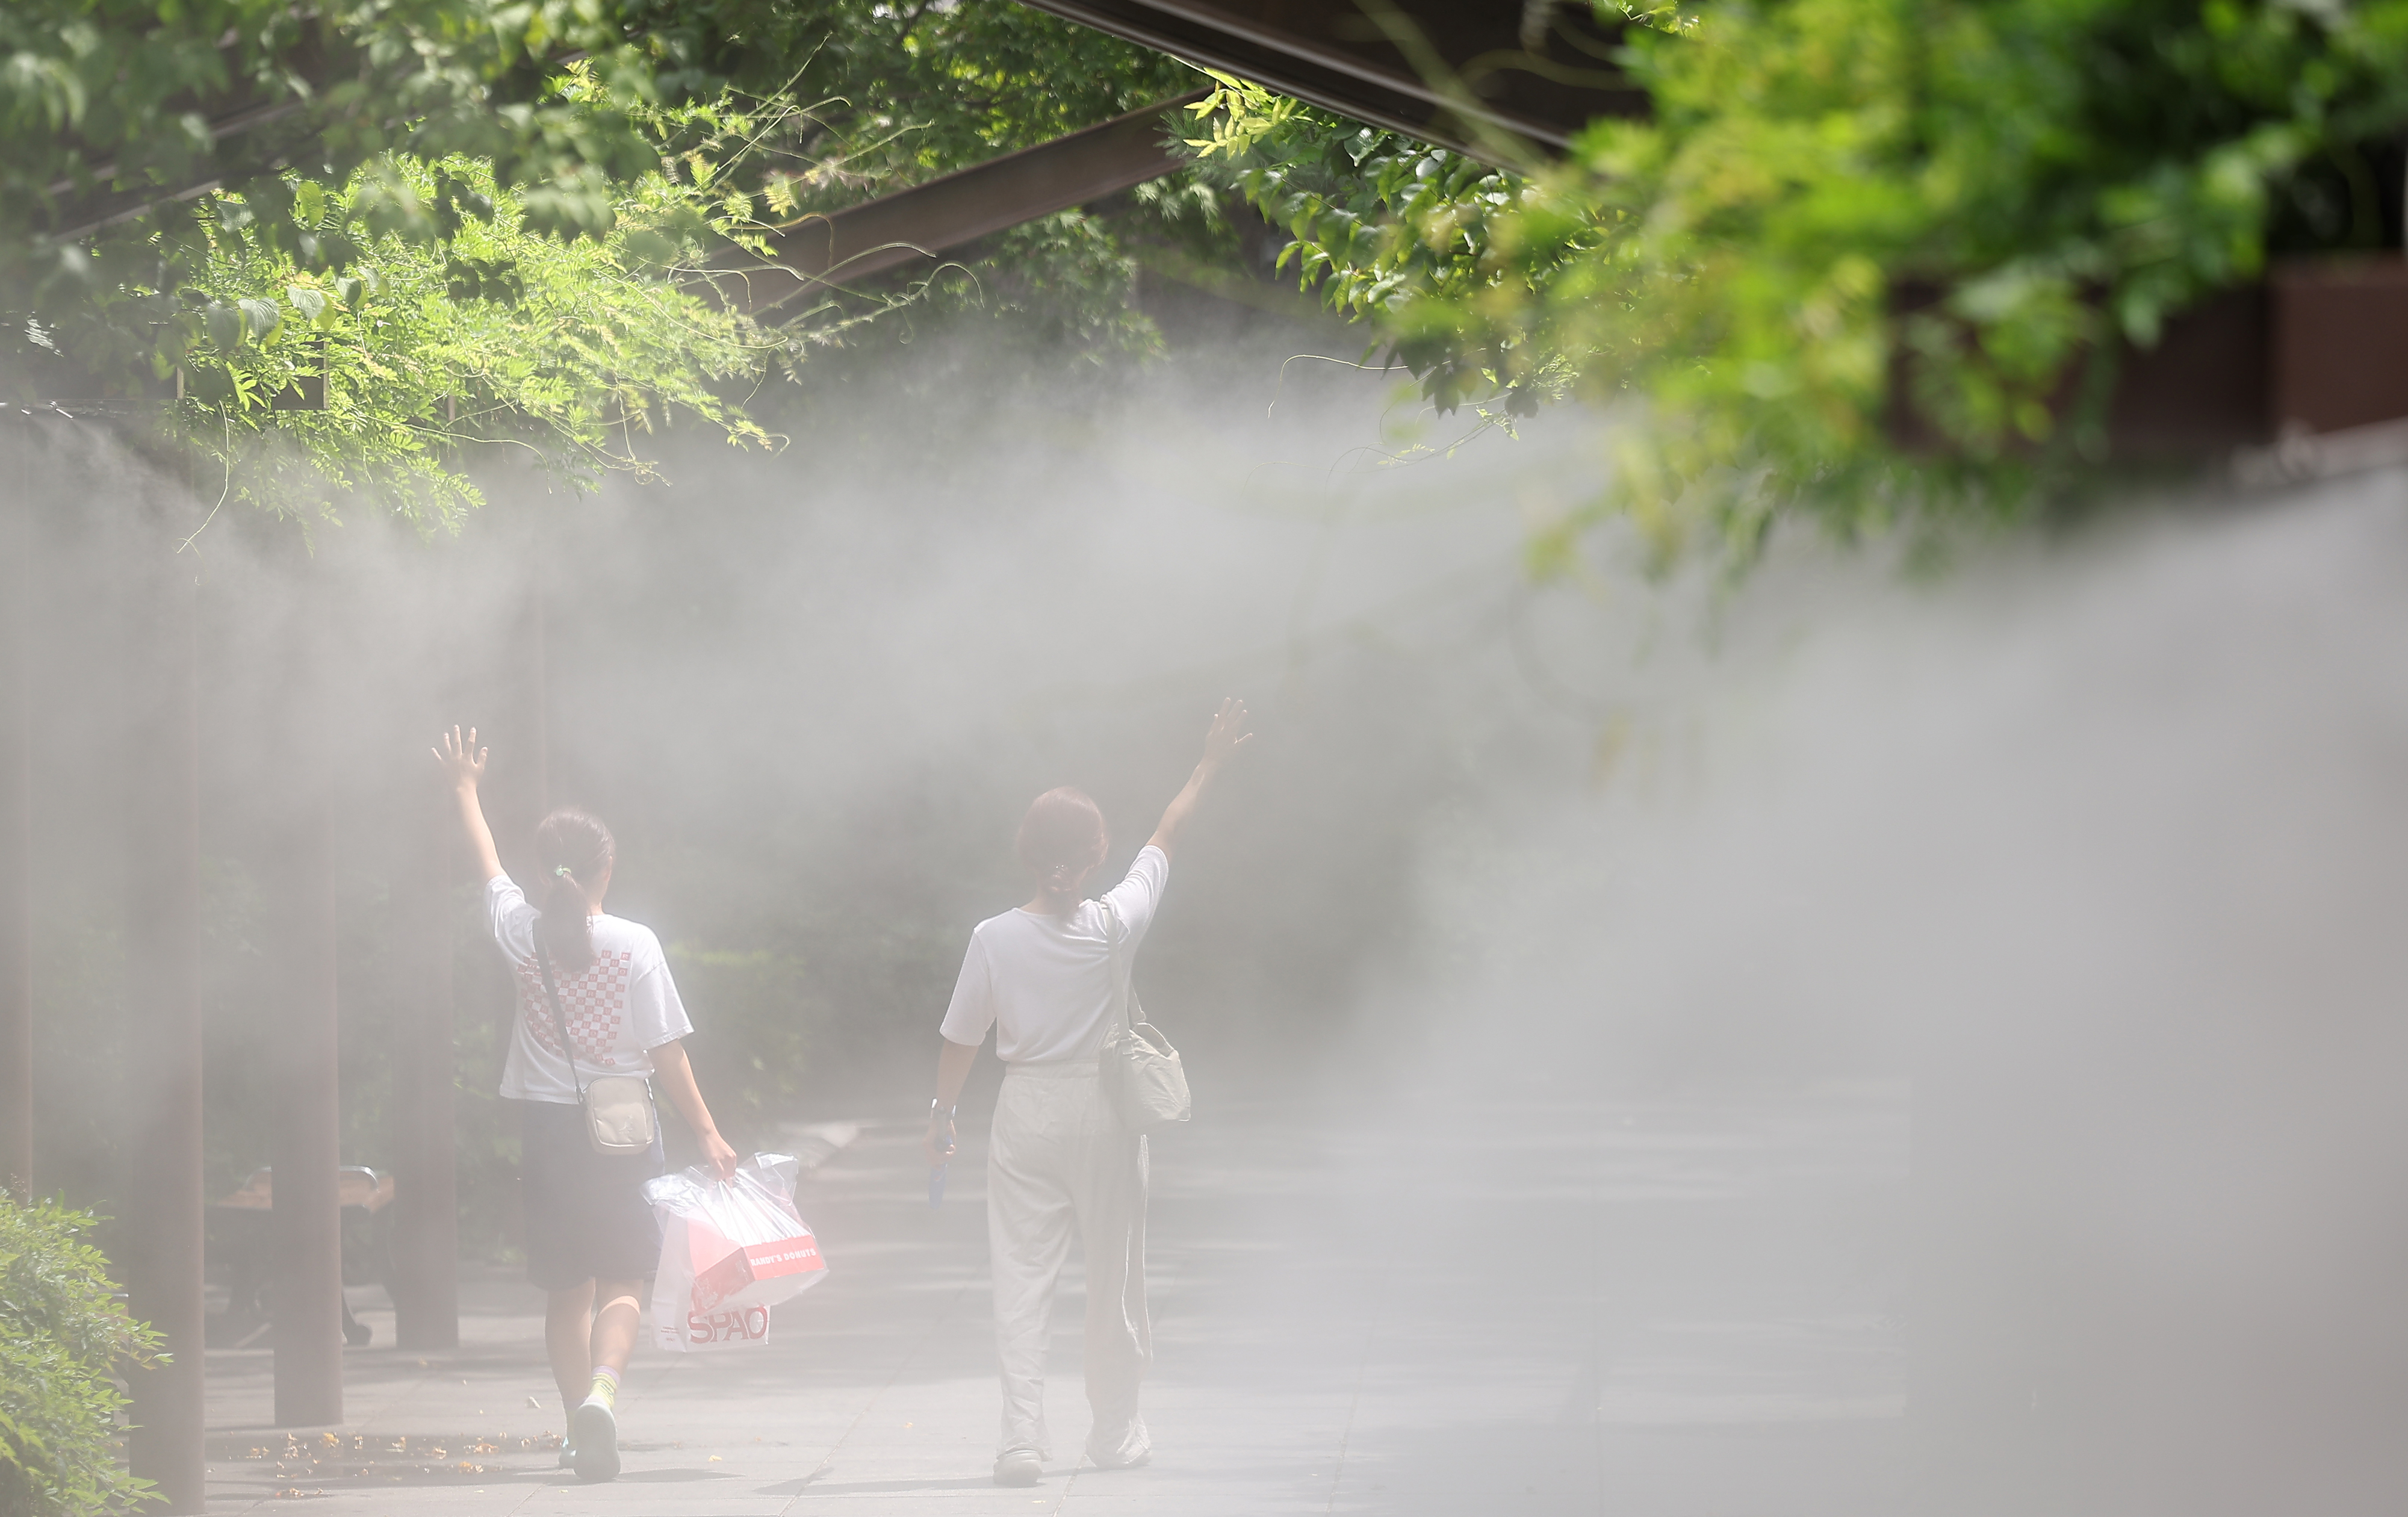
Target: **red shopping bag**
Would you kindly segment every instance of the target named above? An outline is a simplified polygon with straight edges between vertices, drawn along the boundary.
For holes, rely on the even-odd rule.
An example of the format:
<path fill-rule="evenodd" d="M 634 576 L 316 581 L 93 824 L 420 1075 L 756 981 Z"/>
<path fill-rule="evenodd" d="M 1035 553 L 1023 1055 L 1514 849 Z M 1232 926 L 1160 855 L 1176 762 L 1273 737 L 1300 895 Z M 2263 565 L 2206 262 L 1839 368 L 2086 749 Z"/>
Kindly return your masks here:
<path fill-rule="evenodd" d="M 664 1243 L 652 1305 L 655 1344 L 670 1352 L 694 1352 L 767 1341 L 770 1307 L 824 1280 L 826 1267 L 811 1232 L 795 1209 L 792 1198 L 797 1162 L 786 1155 L 757 1154 L 740 1166 L 733 1180 L 722 1183 L 698 1166 L 646 1182 L 645 1192 L 664 1224 Z"/>
<path fill-rule="evenodd" d="M 796 1291 L 811 1283 L 825 1270 L 814 1238 L 807 1227 L 799 1236 L 766 1243 L 739 1244 L 724 1238 L 703 1222 L 687 1221 L 689 1253 L 697 1264 L 690 1296 L 695 1311 L 708 1311 L 741 1295 L 757 1283 L 800 1276 L 814 1277 L 798 1281 Z M 705 1266 L 699 1261 L 714 1257 L 717 1262 Z"/>

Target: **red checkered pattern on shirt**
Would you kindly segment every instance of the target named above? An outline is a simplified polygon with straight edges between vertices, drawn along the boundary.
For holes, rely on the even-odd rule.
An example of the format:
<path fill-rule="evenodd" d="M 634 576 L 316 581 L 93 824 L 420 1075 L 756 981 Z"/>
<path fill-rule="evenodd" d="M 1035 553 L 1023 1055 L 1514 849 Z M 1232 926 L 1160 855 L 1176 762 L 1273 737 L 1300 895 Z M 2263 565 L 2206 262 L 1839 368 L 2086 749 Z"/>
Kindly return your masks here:
<path fill-rule="evenodd" d="M 555 965 L 555 980 L 561 1002 L 561 1017 L 556 1020 L 546 996 L 540 970 L 532 961 L 517 966 L 521 1012 L 538 1044 L 556 1056 L 560 1054 L 558 1022 L 565 1021 L 582 1062 L 606 1067 L 616 1064 L 615 1044 L 624 1020 L 632 966 L 632 952 L 597 952 L 595 962 L 582 974 L 562 977 Z"/>

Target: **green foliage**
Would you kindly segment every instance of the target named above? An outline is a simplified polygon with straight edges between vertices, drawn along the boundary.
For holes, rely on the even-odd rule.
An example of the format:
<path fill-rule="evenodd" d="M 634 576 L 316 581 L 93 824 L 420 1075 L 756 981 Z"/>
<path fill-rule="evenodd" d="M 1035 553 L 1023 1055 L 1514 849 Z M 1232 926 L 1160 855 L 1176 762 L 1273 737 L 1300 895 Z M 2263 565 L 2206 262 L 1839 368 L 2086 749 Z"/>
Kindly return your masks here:
<path fill-rule="evenodd" d="M 476 461 L 520 452 L 572 483 L 612 468 L 646 473 L 641 437 L 683 411 L 744 444 L 770 442 L 733 400 L 772 361 L 796 377 L 806 357 L 900 309 L 993 324 L 1089 361 L 1154 351 L 1159 335 L 1128 303 L 1134 268 L 1115 222 L 1071 214 L 1010 233 L 916 287 L 829 288 L 761 332 L 715 300 L 776 227 L 1064 133 L 1177 93 L 1195 78 L 1184 65 L 1014 5 L 893 7 L 874 0 L 582 0 L 498 7 L 484 0 L 378 0 L 304 9 L 237 0 L 133 6 L 102 0 L 33 0 L 0 18 L 0 353 L 21 395 L 175 397 L 176 433 L 231 499 L 287 513 L 326 513 L 356 495 L 435 527 L 477 503 Z M 265 114 L 261 125 L 215 138 L 206 126 L 238 107 Z M 79 230 L 104 208 L 155 202 L 122 223 Z M 1154 229 L 1180 220 L 1149 196 L 1135 219 Z M 154 192 L 214 181 L 217 191 L 162 201 Z"/>
<path fill-rule="evenodd" d="M 793 1113 L 796 1095 L 818 1052 L 819 1036 L 835 1018 L 801 955 L 769 949 L 716 950 L 678 942 L 667 951 L 681 998 L 708 1010 L 702 1032 L 691 1041 L 690 1052 L 716 1118 L 728 1132 L 743 1134 L 755 1146 L 771 1146 L 773 1123 Z"/>
<path fill-rule="evenodd" d="M 0 1190 L 0 1517 L 94 1513 L 131 1507 L 144 1498 L 150 1483 L 132 1477 L 118 1464 L 116 1417 L 125 1403 L 110 1377 L 118 1363 L 148 1363 L 158 1343 L 157 1334 L 132 1320 L 115 1295 L 103 1255 L 79 1238 L 95 1219 L 48 1202 L 25 1207 Z"/>
<path fill-rule="evenodd" d="M 151 193 L 217 183 L 256 203 L 287 170 L 337 184 L 389 155 L 430 163 L 463 155 L 489 160 L 538 231 L 597 236 L 615 224 L 615 188 L 655 169 L 660 145 L 643 122 L 648 110 L 739 95 L 826 102 L 824 133 L 832 159 L 860 158 L 872 179 L 914 164 L 924 175 L 1048 136 L 1157 97 L 1180 66 L 1067 23 L 1009 5 L 888 5 L 880 0 L 340 0 L 302 7 L 279 0 L 15 0 L 0 18 L 0 280 L 90 279 L 92 260 L 78 229 Z M 602 88 L 562 93 L 550 81 L 573 58 Z M 189 209 L 165 201 L 149 231 L 187 226 Z"/>
<path fill-rule="evenodd" d="M 626 112 L 667 85 L 714 89 L 695 63 L 695 18 L 683 9 L 592 0 L 341 0 L 305 7 L 270 0 L 17 0 L 0 16 L 0 279 L 87 283 L 97 272 L 76 229 L 146 192 L 219 181 L 256 201 L 287 163 L 335 183 L 391 152 L 431 161 L 464 153 L 494 160 L 505 183 L 528 187 L 528 214 L 537 224 L 566 233 L 608 230 L 610 183 L 652 168 L 651 151 Z M 545 89 L 546 59 L 580 55 L 616 99 L 566 99 Z M 243 113 L 257 122 L 242 131 L 213 135 L 208 122 Z M 192 225 L 191 210 L 166 205 L 157 223 L 172 230 Z"/>
<path fill-rule="evenodd" d="M 1198 87 L 1204 80 L 1187 64 L 1013 4 L 890 4 L 883 0 L 823 0 L 796 10 L 810 16 L 794 50 L 786 93 L 809 107 L 821 130 L 802 145 L 808 158 L 796 165 L 796 201 L 805 210 L 845 203 L 866 192 L 882 193 L 1060 136 Z"/>
<path fill-rule="evenodd" d="M 1529 185 L 1521 178 L 1394 132 L 1348 122 L 1233 77 L 1215 75 L 1215 93 L 1190 108 L 1208 135 L 1184 141 L 1208 174 L 1220 174 L 1292 237 L 1277 262 L 1332 307 L 1355 316 L 1392 319 L 1385 335 L 1407 364 L 1426 374 L 1428 394 L 1444 409 L 1499 394 L 1504 411 L 1526 415 L 1534 391 L 1560 392 L 1570 373 L 1561 353 L 1512 351 L 1522 365 L 1501 383 L 1498 369 L 1473 367 L 1441 325 L 1427 327 L 1428 312 L 1465 304 L 1510 305 L 1544 283 L 1502 279 L 1490 255 L 1497 230 L 1526 207 Z"/>
<path fill-rule="evenodd" d="M 1074 209 L 1022 224 L 995 236 L 985 256 L 974 263 L 948 265 L 927 279 L 924 293 L 931 317 L 960 326 L 974 322 L 1000 334 L 1007 344 L 1080 367 L 1101 368 L 1129 357 L 1149 357 L 1162 351 L 1160 332 L 1133 303 L 1136 268 L 1121 228 L 1096 215 Z"/>
<path fill-rule="evenodd" d="M 738 122 L 695 136 L 695 145 L 760 221 L 783 224 L 883 194 L 1175 96 L 1203 82 L 1189 65 L 1015 4 L 892 5 L 881 0 L 825 0 L 809 7 L 818 30 L 797 50 L 782 96 L 796 104 L 789 128 L 766 138 Z M 790 353 L 860 340 L 863 327 L 883 317 L 898 339 L 938 328 L 975 328 L 1027 351 L 1044 351 L 1083 368 L 1158 352 L 1161 335 L 1131 304 L 1137 244 L 1164 237 L 1210 241 L 1217 232 L 1214 204 L 1152 193 L 1133 196 L 1108 214 L 1071 211 L 1004 232 L 907 288 L 838 286 L 779 321 L 794 337 Z"/>
<path fill-rule="evenodd" d="M 1332 305 L 1371 321 L 1440 408 L 1472 403 L 1506 415 L 1569 393 L 1624 408 L 1596 508 L 1628 512 L 1667 550 L 1702 533 L 1744 549 L 1782 512 L 1800 509 L 1850 531 L 1917 510 L 2014 510 L 2093 466 L 2104 451 L 2100 417 L 2120 343 L 2154 344 L 2170 314 L 2259 272 L 2270 248 L 2364 246 L 2377 234 L 2369 154 L 2408 123 L 2408 4 L 2207 0 L 1734 0 L 1629 32 L 1620 61 L 1653 95 L 1654 121 L 1594 122 L 1565 162 L 1511 175 L 1228 84 L 1193 150 L 1297 239 L 1288 264 Z M 1908 449 L 1891 405 L 1901 393 L 1933 448 Z M 1559 550 L 1576 522 L 1548 537 L 1541 555 Z"/>
<path fill-rule="evenodd" d="M 770 440 L 713 386 L 758 368 L 773 344 L 724 307 L 663 277 L 699 260 L 708 228 L 692 191 L 653 173 L 619 193 L 609 236 L 566 243 L 532 229 L 517 196 L 500 188 L 482 161 L 454 158 L 431 166 L 387 159 L 335 190 L 297 179 L 291 204 L 306 234 L 357 250 L 345 273 L 309 269 L 258 231 L 259 220 L 241 200 L 222 199 L 205 261 L 177 293 L 168 325 L 185 345 L 174 369 L 184 396 L 179 418 L 188 440 L 224 472 L 228 496 L 285 512 L 331 508 L 337 494 L 365 494 L 426 526 L 445 522 L 480 499 L 465 464 L 497 449 L 523 452 L 571 481 L 610 469 L 647 472 L 637 440 L 681 409 L 744 444 Z M 444 240 L 427 244 L 376 231 L 380 208 L 406 195 L 447 213 Z M 275 409 L 278 396 L 295 397 L 322 386 L 322 408 Z M 128 296 L 165 304 L 164 293 L 136 287 Z"/>
<path fill-rule="evenodd" d="M 115 0 L 28 0 L 0 17 L 0 308 L 35 313 L 51 336 L 0 333 L 25 358 L 62 352 L 110 385 L 178 346 L 168 312 L 121 296 L 129 288 L 173 295 L 216 256 L 229 198 L 252 218 L 241 230 L 260 254 L 320 275 L 343 272 L 358 254 L 357 231 L 407 243 L 440 244 L 484 210 L 479 194 L 453 195 L 425 172 L 464 157 L 482 161 L 527 232 L 567 238 L 608 236 L 630 212 L 629 191 L 664 168 L 717 223 L 764 225 L 853 202 L 1106 119 L 1190 87 L 1192 69 L 1081 27 L 1011 5 L 892 7 L 880 0 L 553 0 L 529 6 L 478 0 L 365 0 L 297 10 L 276 0 L 183 0 L 155 7 Z M 360 201 L 358 227 L 317 224 L 339 187 Z M 213 137 L 208 122 L 238 110 L 261 124 Z M 120 205 L 141 213 L 86 234 L 79 229 Z M 98 322 L 76 323 L 67 312 L 86 300 L 108 308 Z M 225 193 L 159 200 L 156 193 L 210 184 Z"/>

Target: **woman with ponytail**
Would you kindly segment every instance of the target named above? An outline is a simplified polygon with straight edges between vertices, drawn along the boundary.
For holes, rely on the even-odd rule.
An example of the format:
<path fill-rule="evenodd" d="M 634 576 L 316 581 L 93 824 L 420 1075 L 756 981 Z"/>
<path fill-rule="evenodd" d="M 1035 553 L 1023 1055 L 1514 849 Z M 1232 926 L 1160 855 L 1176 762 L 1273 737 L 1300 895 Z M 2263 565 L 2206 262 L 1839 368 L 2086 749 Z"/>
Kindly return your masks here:
<path fill-rule="evenodd" d="M 452 783 L 493 931 L 514 971 L 518 1004 L 500 1092 L 520 1112 L 525 1249 L 530 1281 L 547 1291 L 546 1343 L 568 1423 L 560 1463 L 588 1481 L 614 1479 L 620 1467 L 614 1398 L 638 1336 L 645 1281 L 656 1269 L 662 1236 L 640 1187 L 665 1167 L 657 1131 L 650 1152 L 609 1156 L 594 1152 L 586 1131 L 580 1089 L 598 1075 L 641 1075 L 665 1090 L 697 1138 L 706 1162 L 724 1179 L 733 1176 L 738 1158 L 715 1127 L 680 1040 L 692 1031 L 657 938 L 649 928 L 602 912 L 615 861 L 615 841 L 599 819 L 574 808 L 553 811 L 537 828 L 539 909 L 503 869 L 478 794 L 488 753 L 455 727 L 435 751 Z"/>
<path fill-rule="evenodd" d="M 1210 723 L 1202 758 L 1123 880 L 1099 902 L 1084 898 L 1083 885 L 1110 852 L 1109 831 L 1096 803 L 1076 788 L 1053 789 L 1034 800 L 1018 832 L 1018 853 L 1035 892 L 1027 904 L 978 924 L 940 1031 L 940 1054 L 926 1147 L 931 1166 L 946 1165 L 956 1151 L 953 1109 L 990 1027 L 1006 1071 L 990 1135 L 986 1198 L 1004 1414 L 994 1479 L 999 1485 L 1035 1485 L 1049 1456 L 1041 1385 L 1053 1295 L 1075 1228 L 1083 1244 L 1085 1269 L 1085 1386 L 1093 1418 L 1085 1456 L 1099 1468 L 1146 1464 L 1152 1445 L 1137 1399 L 1153 1352 L 1142 1267 L 1148 1155 L 1144 1136 L 1127 1130 L 1103 1098 L 1097 1059 L 1117 1003 L 1113 958 L 1134 952 L 1153 922 L 1180 836 L 1209 785 L 1251 736 L 1244 703 L 1228 699 Z"/>

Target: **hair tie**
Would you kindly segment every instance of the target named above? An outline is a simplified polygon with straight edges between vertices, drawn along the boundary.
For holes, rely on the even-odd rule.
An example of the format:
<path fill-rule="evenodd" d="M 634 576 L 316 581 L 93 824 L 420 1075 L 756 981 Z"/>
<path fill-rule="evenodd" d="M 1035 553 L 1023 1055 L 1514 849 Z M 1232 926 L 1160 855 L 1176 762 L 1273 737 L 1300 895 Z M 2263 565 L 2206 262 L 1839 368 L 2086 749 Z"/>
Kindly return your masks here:
<path fill-rule="evenodd" d="M 572 869 L 566 865 L 557 866 L 554 872 L 557 878 L 569 880 L 574 883 L 574 877 Z"/>

